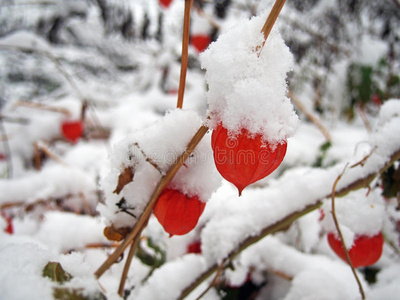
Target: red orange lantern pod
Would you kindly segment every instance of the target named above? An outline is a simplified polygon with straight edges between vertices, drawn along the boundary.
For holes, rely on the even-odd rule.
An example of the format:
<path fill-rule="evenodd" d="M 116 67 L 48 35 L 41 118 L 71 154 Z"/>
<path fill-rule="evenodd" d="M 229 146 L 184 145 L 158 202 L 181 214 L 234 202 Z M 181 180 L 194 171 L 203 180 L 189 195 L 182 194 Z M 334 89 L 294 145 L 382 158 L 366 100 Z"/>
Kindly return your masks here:
<path fill-rule="evenodd" d="M 269 143 L 263 139 L 262 135 L 251 135 L 246 129 L 242 129 L 238 135 L 234 136 L 229 134 L 228 130 L 220 123 L 212 134 L 212 145 L 214 160 L 219 173 L 228 181 L 234 184 L 237 188 L 240 196 L 244 188 L 257 181 L 264 178 L 273 172 L 282 162 L 286 153 L 287 145 L 286 140 L 274 145 Z"/>
<path fill-rule="evenodd" d="M 207 48 L 211 42 L 212 41 L 210 36 L 206 34 L 193 34 L 190 38 L 190 42 L 193 47 L 195 48 L 198 53 L 202 52 L 207 49 Z"/>
<path fill-rule="evenodd" d="M 172 1 L 173 0 L 159 0 L 160 7 L 161 5 L 163 8 L 167 8 L 171 5 Z"/>
<path fill-rule="evenodd" d="M 166 232 L 170 234 L 170 236 L 177 235 L 184 235 L 191 231 L 197 224 L 199 219 L 205 208 L 205 203 L 199 200 L 198 196 L 189 196 L 184 194 L 177 190 L 165 188 L 158 199 L 153 211 L 156 217 Z"/>
<path fill-rule="evenodd" d="M 353 244 L 348 251 L 350 259 L 352 263 L 355 268 L 368 266 L 374 264 L 378 261 L 382 254 L 384 240 L 383 236 L 380 231 L 379 233 L 373 236 L 360 235 L 354 239 Z M 343 248 L 342 244 L 339 238 L 333 233 L 328 233 L 327 238 L 329 244 L 332 250 L 343 260 L 347 262 L 345 252 Z"/>
<path fill-rule="evenodd" d="M 82 136 L 84 131 L 84 125 L 82 121 L 83 120 L 66 120 L 62 122 L 61 126 L 61 130 L 63 137 L 67 140 L 72 143 L 76 143 Z"/>

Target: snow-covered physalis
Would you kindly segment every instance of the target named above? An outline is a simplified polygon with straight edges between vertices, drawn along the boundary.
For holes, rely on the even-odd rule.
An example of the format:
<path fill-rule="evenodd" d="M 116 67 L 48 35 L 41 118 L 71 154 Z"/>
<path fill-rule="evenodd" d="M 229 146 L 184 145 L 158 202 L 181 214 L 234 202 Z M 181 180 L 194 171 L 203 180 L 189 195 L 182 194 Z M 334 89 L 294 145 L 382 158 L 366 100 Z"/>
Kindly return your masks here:
<path fill-rule="evenodd" d="M 242 129 L 241 133 L 235 136 L 230 136 L 226 128 L 219 124 L 212 134 L 212 146 L 215 164 L 220 174 L 228 181 L 232 183 L 238 188 L 240 196 L 244 188 L 253 183 L 271 174 L 281 163 L 286 153 L 287 143 L 284 141 L 275 145 L 271 145 L 267 142 L 263 140 L 261 135 L 252 136 L 246 129 Z"/>
<path fill-rule="evenodd" d="M 206 49 L 211 42 L 211 37 L 205 34 L 193 34 L 190 39 L 190 42 L 195 49 L 196 49 L 198 53 L 202 52 Z"/>
<path fill-rule="evenodd" d="M 62 122 L 61 129 L 64 138 L 73 143 L 77 142 L 79 138 L 81 138 L 83 134 L 84 126 L 82 121 L 80 120 L 73 121 L 71 120 L 67 120 Z"/>
<path fill-rule="evenodd" d="M 2 210 L 1 215 L 6 222 L 7 224 L 6 228 L 4 228 L 4 232 L 8 233 L 9 234 L 13 234 L 14 232 L 13 224 L 12 223 L 12 219 L 9 217 L 8 217 Z"/>
<path fill-rule="evenodd" d="M 352 246 L 349 250 L 349 255 L 353 265 L 355 268 L 372 265 L 378 261 L 381 256 L 384 240 L 383 236 L 381 232 L 373 236 L 369 236 L 361 235 L 355 238 Z M 329 245 L 332 249 L 342 260 L 346 261 L 346 257 L 340 239 L 333 233 L 328 233 L 327 237 Z"/>
<path fill-rule="evenodd" d="M 163 226 L 165 231 L 171 235 L 183 235 L 191 231 L 196 226 L 201 215 L 205 207 L 205 203 L 199 200 L 197 196 L 190 197 L 174 189 L 167 189 L 169 188 L 163 190 L 154 208 L 154 213 L 161 225 Z"/>
<path fill-rule="evenodd" d="M 169 7 L 172 1 L 173 0 L 159 0 L 159 3 L 162 7 L 167 8 Z"/>

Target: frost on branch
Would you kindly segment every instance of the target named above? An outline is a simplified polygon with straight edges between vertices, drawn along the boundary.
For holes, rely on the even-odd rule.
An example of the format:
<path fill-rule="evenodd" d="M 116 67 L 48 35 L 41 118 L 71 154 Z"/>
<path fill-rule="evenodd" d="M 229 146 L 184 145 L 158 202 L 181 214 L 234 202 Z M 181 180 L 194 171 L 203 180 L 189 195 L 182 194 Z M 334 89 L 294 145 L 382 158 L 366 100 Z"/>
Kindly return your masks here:
<path fill-rule="evenodd" d="M 277 29 L 273 28 L 262 50 L 259 49 L 265 39 L 261 31 L 268 13 L 263 14 L 248 21 L 243 21 L 226 33 L 221 35 L 201 56 L 202 68 L 206 69 L 206 80 L 208 84 L 207 100 L 209 105 L 210 127 L 215 129 L 221 121 L 223 125 L 230 133 L 237 134 L 243 129 L 248 130 L 250 134 L 261 134 L 264 140 L 272 144 L 286 139 L 292 135 L 298 124 L 298 119 L 289 100 L 286 96 L 287 88 L 286 76 L 293 66 L 293 58 Z"/>
<path fill-rule="evenodd" d="M 185 150 L 191 139 L 203 122 L 195 112 L 190 111 L 174 110 L 147 128 L 133 133 L 115 145 L 113 153 L 110 159 L 110 166 L 102 182 L 106 198 L 106 204 L 98 206 L 101 213 L 115 227 L 131 227 L 144 210 L 158 182 L 168 169 Z M 197 195 L 202 202 L 206 202 L 220 183 L 220 178 L 215 169 L 212 159 L 210 145 L 210 137 L 206 136 L 178 172 L 168 187 L 177 190 L 190 197 Z"/>

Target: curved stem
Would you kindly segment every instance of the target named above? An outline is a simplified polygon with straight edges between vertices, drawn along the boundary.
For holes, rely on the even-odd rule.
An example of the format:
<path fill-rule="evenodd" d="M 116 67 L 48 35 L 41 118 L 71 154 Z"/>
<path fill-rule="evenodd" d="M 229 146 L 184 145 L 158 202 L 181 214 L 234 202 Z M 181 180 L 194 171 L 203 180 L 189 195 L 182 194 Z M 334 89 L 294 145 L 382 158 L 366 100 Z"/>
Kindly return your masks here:
<path fill-rule="evenodd" d="M 338 232 L 341 243 L 345 254 L 346 260 L 349 265 L 351 268 L 353 274 L 359 287 L 359 289 L 362 299 L 365 299 L 365 293 L 362 286 L 361 282 L 358 276 L 354 266 L 352 262 L 346 245 L 339 224 L 336 214 L 335 207 L 335 200 L 336 188 L 339 181 L 343 175 L 348 165 L 347 163 L 346 165 L 342 172 L 337 178 L 334 183 L 332 190 L 331 197 L 331 211 L 335 226 Z"/>

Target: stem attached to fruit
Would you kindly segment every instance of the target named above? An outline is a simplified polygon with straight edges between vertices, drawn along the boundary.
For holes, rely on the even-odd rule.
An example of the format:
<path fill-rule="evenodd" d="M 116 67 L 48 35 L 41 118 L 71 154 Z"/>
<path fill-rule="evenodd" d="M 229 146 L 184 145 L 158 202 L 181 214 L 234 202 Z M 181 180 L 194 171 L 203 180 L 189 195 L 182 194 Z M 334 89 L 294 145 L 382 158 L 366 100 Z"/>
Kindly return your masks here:
<path fill-rule="evenodd" d="M 188 64 L 188 49 L 189 45 L 190 23 L 190 13 L 193 0 L 185 0 L 184 22 L 183 29 L 182 45 L 181 64 L 180 82 L 179 83 L 178 95 L 177 108 L 182 108 L 185 88 L 187 68 Z"/>
<path fill-rule="evenodd" d="M 331 211 L 335 226 L 339 235 L 343 250 L 345 254 L 346 260 L 350 267 L 358 285 L 361 296 L 363 300 L 365 299 L 365 293 L 354 266 L 352 262 L 346 245 L 342 234 L 336 214 L 335 207 L 335 202 L 336 188 L 339 181 L 345 172 L 348 165 L 347 163 L 343 170 L 338 176 L 335 181 L 332 189 L 331 198 Z"/>
<path fill-rule="evenodd" d="M 167 172 L 161 179 L 154 191 L 144 211 L 138 220 L 131 232 L 127 235 L 125 239 L 120 245 L 108 258 L 99 268 L 94 274 L 97 278 L 101 277 L 108 268 L 120 257 L 123 252 L 132 242 L 135 237 L 138 236 L 146 224 L 150 216 L 158 198 L 163 190 L 169 183 L 173 178 L 180 168 L 184 163 L 207 132 L 209 128 L 203 124 L 192 138 L 188 145 L 186 150 L 181 155 L 172 165 Z"/>

